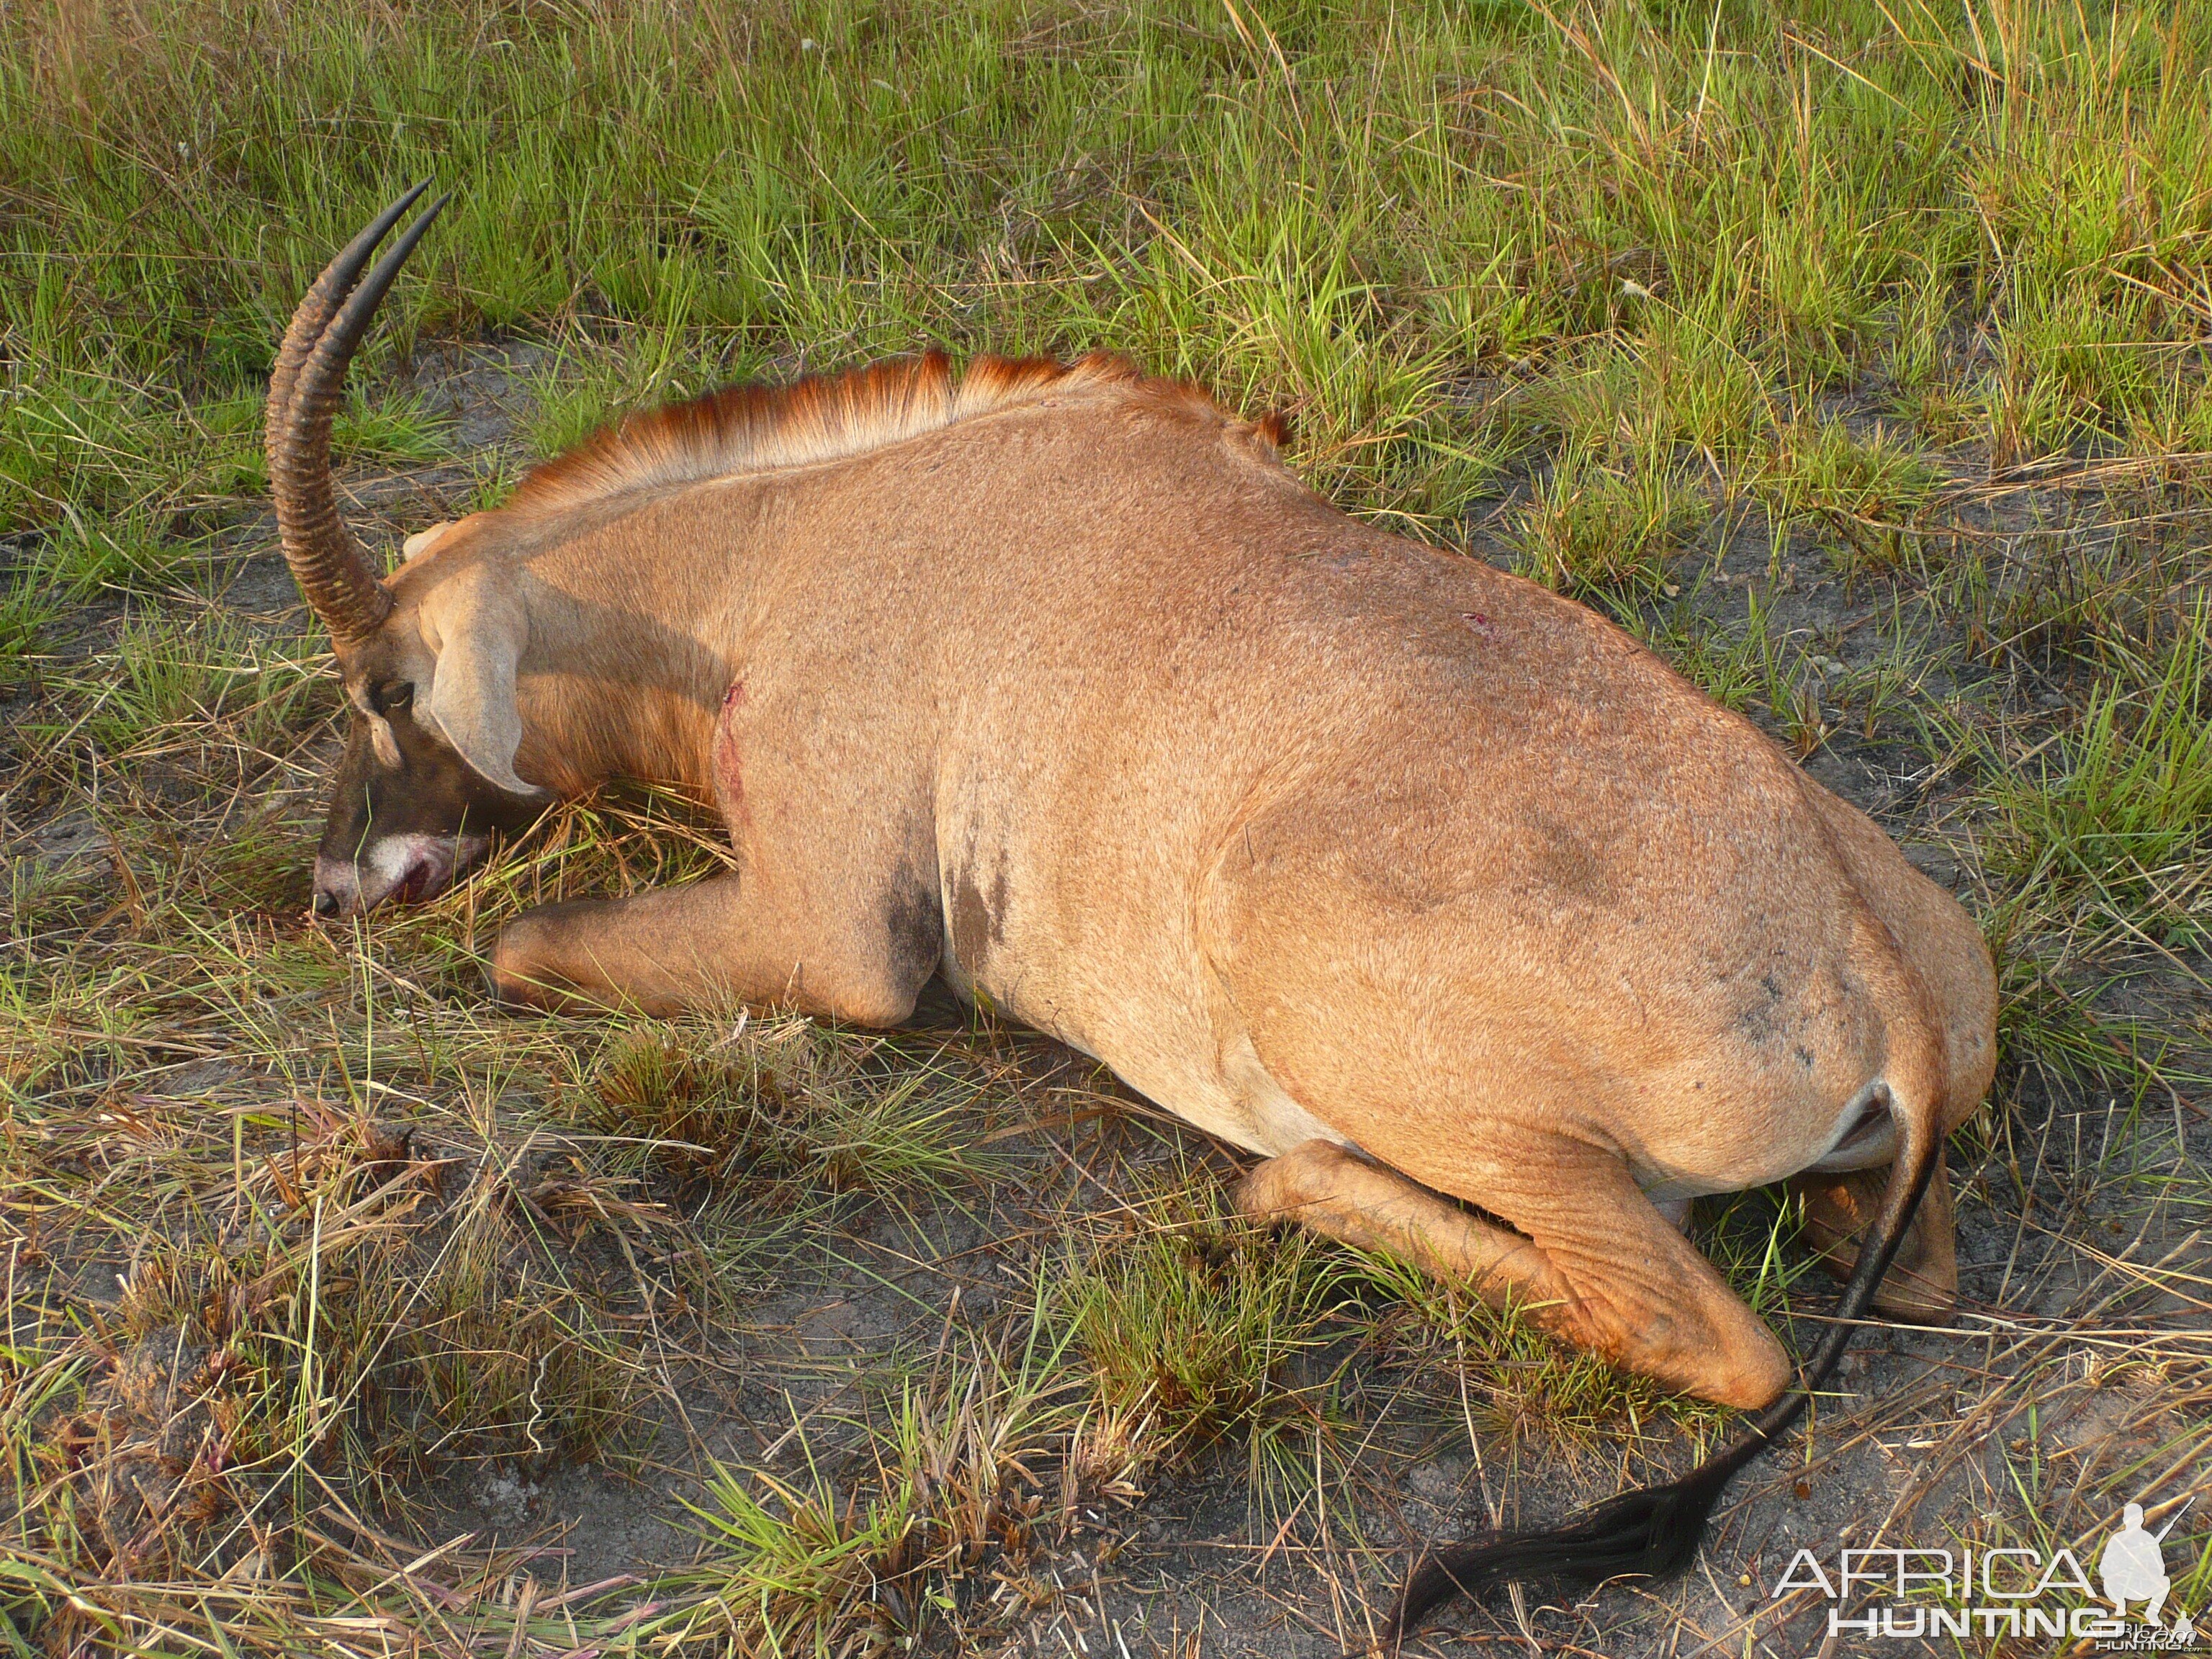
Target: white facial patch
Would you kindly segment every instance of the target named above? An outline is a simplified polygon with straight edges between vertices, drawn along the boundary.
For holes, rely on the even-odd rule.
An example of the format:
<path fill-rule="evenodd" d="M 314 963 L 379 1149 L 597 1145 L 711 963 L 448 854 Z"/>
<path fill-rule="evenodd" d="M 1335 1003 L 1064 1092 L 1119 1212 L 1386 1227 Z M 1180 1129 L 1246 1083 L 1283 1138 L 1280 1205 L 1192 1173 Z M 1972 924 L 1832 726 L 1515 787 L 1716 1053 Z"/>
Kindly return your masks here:
<path fill-rule="evenodd" d="M 380 763 L 389 769 L 399 769 L 403 764 L 403 757 L 389 721 L 382 716 L 372 714 L 368 717 L 370 725 L 372 748 Z"/>
<path fill-rule="evenodd" d="M 456 875 L 482 858 L 490 845 L 489 835 L 451 836 L 404 834 L 382 837 L 370 844 L 357 860 L 349 863 L 317 856 L 315 869 L 315 890 L 337 899 L 338 915 L 368 910 L 392 896 L 410 902 L 428 900 L 447 890 Z"/>
<path fill-rule="evenodd" d="M 453 865 L 451 844 L 443 838 L 420 835 L 403 835 L 385 837 L 370 845 L 364 884 L 387 892 L 418 873 L 427 873 L 436 886 L 444 884 L 439 878 L 449 874 Z"/>

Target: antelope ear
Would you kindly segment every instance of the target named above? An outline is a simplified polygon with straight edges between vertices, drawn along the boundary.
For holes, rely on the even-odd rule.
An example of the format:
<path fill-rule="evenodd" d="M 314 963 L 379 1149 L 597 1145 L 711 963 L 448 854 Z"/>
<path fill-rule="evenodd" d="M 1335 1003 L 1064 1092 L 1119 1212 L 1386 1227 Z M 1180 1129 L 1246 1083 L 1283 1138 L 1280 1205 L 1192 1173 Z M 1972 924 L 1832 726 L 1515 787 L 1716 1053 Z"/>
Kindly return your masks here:
<path fill-rule="evenodd" d="M 523 781 L 513 769 L 523 733 L 517 702 L 517 670 L 528 639 L 527 614 L 511 594 L 486 592 L 486 584 L 476 583 L 438 608 L 435 649 L 436 664 L 428 696 L 417 710 L 473 770 L 503 790 L 525 797 L 545 799 L 550 792 Z"/>

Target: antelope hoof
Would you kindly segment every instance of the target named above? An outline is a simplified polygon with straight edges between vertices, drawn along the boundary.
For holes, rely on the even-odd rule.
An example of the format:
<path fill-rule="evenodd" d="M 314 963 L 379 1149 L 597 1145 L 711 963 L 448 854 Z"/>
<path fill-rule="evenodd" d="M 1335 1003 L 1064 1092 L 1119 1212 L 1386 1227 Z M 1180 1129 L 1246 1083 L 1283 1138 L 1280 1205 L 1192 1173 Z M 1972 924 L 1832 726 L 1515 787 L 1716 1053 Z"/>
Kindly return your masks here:
<path fill-rule="evenodd" d="M 1954 1226 L 1947 1176 L 1940 1166 L 1874 1299 L 1875 1310 L 1893 1319 L 1922 1325 L 1948 1325 L 1956 1312 L 1958 1285 Z M 1791 1190 L 1803 1198 L 1807 1238 L 1829 1272 L 1838 1279 L 1849 1279 L 1863 1233 L 1878 1211 L 1889 1171 L 1886 1168 L 1846 1174 L 1801 1176 L 1791 1182 Z"/>
<path fill-rule="evenodd" d="M 1796 1369 L 1778 1341 L 1764 1333 L 1764 1343 L 1737 1344 L 1738 1352 L 1730 1355 L 1717 1375 L 1704 1368 L 1686 1376 L 1678 1386 L 1734 1408 L 1748 1411 L 1761 1409 L 1775 1401 L 1796 1379 Z"/>

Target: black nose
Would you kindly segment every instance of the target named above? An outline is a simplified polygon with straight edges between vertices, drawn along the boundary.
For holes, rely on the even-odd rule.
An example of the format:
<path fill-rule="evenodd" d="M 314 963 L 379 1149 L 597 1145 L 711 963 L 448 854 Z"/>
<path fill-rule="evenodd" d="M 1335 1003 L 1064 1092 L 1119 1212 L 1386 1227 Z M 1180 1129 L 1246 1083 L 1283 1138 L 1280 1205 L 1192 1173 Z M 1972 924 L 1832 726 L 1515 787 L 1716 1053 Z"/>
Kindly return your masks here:
<path fill-rule="evenodd" d="M 334 916 L 338 911 L 339 904 L 337 896 L 330 891 L 318 889 L 313 894 L 312 907 L 314 915 L 320 917 Z"/>

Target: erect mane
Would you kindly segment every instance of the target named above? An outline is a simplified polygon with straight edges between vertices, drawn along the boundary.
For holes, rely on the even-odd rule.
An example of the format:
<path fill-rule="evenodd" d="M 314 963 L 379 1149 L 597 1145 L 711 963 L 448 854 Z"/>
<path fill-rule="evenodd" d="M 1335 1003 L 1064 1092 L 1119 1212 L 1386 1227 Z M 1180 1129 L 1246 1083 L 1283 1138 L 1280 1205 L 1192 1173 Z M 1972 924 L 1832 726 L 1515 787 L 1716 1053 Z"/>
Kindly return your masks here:
<path fill-rule="evenodd" d="M 919 356 L 888 360 L 842 374 L 810 376 L 781 386 L 751 384 L 732 386 L 688 401 L 628 416 L 530 472 L 517 489 L 509 504 L 526 510 L 567 507 L 636 490 L 841 459 L 884 447 L 971 418 L 1036 401 L 1054 390 L 1122 384 L 1211 404 L 1202 391 L 1176 383 L 1148 380 L 1122 357 L 1095 351 L 1069 364 L 1048 358 L 976 357 L 957 376 L 943 352 Z M 1269 420 L 1256 428 L 1273 442 L 1279 438 L 1279 424 Z"/>

